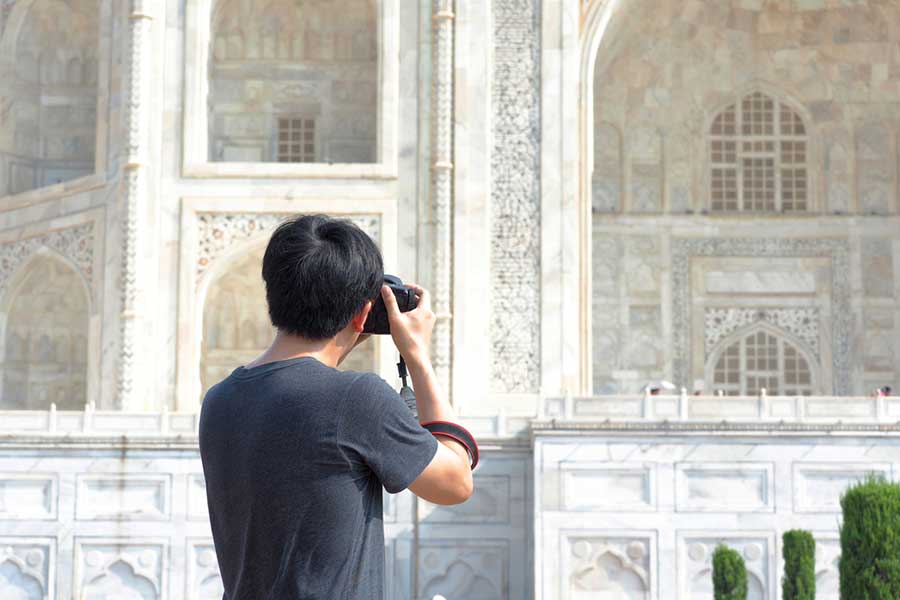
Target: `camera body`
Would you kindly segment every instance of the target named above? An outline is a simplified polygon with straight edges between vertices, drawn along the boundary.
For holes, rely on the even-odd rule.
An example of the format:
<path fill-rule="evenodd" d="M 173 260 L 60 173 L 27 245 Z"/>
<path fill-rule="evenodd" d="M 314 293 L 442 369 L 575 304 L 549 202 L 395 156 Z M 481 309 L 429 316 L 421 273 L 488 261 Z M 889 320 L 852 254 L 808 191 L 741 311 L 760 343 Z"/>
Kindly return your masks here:
<path fill-rule="evenodd" d="M 390 327 L 387 310 L 380 292 L 373 304 L 364 326 L 363 334 L 385 335 L 390 333 Z M 404 285 L 399 277 L 384 274 L 384 284 L 388 286 L 394 294 L 400 312 L 407 312 L 416 308 L 417 300 L 414 290 Z"/>

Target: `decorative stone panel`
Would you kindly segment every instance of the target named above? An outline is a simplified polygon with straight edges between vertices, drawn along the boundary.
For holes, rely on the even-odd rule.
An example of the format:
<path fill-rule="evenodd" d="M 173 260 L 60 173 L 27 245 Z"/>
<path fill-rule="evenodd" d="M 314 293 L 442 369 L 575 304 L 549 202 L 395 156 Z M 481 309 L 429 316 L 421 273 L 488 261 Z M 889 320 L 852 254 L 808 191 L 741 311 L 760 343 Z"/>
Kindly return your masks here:
<path fill-rule="evenodd" d="M 841 512 L 840 499 L 848 487 L 873 475 L 891 479 L 892 469 L 890 464 L 868 463 L 794 463 L 793 468 L 793 487 L 794 513 L 833 513 L 837 514 Z"/>
<path fill-rule="evenodd" d="M 76 504 L 76 520 L 168 520 L 170 516 L 171 476 L 167 475 L 79 475 L 77 479 Z"/>
<path fill-rule="evenodd" d="M 0 478 L 0 520 L 51 520 L 57 518 L 58 496 L 58 476 L 50 474 L 45 475 L 37 474 L 2 474 Z"/>
<path fill-rule="evenodd" d="M 884 123 L 866 123 L 857 130 L 857 155 L 859 198 L 859 211 L 863 214 L 886 214 L 890 211 L 894 194 L 894 181 L 893 138 L 890 127 Z"/>
<path fill-rule="evenodd" d="M 145 543 L 129 538 L 78 538 L 75 542 L 75 554 L 76 584 L 75 598 L 138 598 L 142 600 L 162 600 L 165 588 L 166 564 L 166 546 L 162 541 Z"/>
<path fill-rule="evenodd" d="M 833 373 L 833 389 L 835 394 L 848 395 L 851 388 L 850 365 L 850 341 L 852 313 L 850 303 L 851 292 L 847 241 L 834 239 L 767 238 L 677 238 L 672 240 L 672 297 L 673 371 L 677 381 L 688 383 L 691 379 L 690 369 L 691 361 L 690 332 L 692 319 L 691 310 L 690 261 L 692 257 L 708 256 L 723 257 L 808 257 L 823 256 L 831 259 L 832 278 L 831 305 Z"/>
<path fill-rule="evenodd" d="M 769 587 L 769 555 L 774 545 L 771 536 L 737 535 L 718 538 L 679 533 L 678 548 L 680 583 L 679 598 L 695 600 L 712 597 L 712 556 L 717 546 L 723 544 L 739 552 L 745 561 L 748 577 L 747 600 L 766 600 L 775 598 L 775 591 Z"/>
<path fill-rule="evenodd" d="M 285 213 L 237 213 L 199 212 L 196 217 L 198 230 L 197 235 L 199 246 L 197 254 L 196 272 L 198 281 L 212 262 L 230 249 L 243 242 L 262 235 L 270 234 L 279 224 L 293 215 Z M 380 226 L 380 218 L 376 215 L 355 215 L 347 217 L 380 244 L 381 235 Z"/>
<path fill-rule="evenodd" d="M 536 0 L 493 0 L 494 62 L 492 96 L 493 121 L 491 230 L 491 388 L 497 392 L 536 392 L 540 384 L 540 68 L 540 2 Z"/>
<path fill-rule="evenodd" d="M 861 263 L 860 267 L 862 275 L 864 292 L 867 297 L 876 298 L 892 298 L 894 294 L 894 274 L 892 244 L 892 240 L 887 238 L 869 238 L 861 240 Z"/>
<path fill-rule="evenodd" d="M 472 540 L 464 543 L 457 539 L 449 540 L 432 539 L 420 542 L 418 556 L 419 588 L 416 596 L 417 600 L 429 600 L 438 594 L 448 598 L 460 598 L 484 600 L 512 600 L 509 595 L 509 548 L 506 540 Z"/>
<path fill-rule="evenodd" d="M 736 331 L 759 321 L 764 321 L 792 333 L 805 343 L 819 358 L 819 312 L 817 308 L 789 308 L 769 309 L 729 308 L 706 308 L 705 313 L 705 349 L 707 358 L 719 341 Z"/>
<path fill-rule="evenodd" d="M 224 594 L 224 589 L 221 578 L 213 541 L 210 537 L 205 539 L 188 539 L 187 548 L 186 596 L 187 600 L 220 600 Z"/>
<path fill-rule="evenodd" d="M 679 463 L 675 465 L 676 507 L 677 512 L 774 512 L 774 465 L 770 463 Z"/>
<path fill-rule="evenodd" d="M 0 296 L 4 293 L 10 278 L 16 271 L 23 264 L 41 248 L 48 248 L 71 261 L 90 288 L 93 277 L 94 223 L 90 222 L 75 226 L 48 232 L 44 234 L 0 244 Z"/>
<path fill-rule="evenodd" d="M 54 587 L 56 557 L 55 552 L 55 541 L 51 539 L 19 537 L 0 537 L 0 598 L 13 598 L 42 599 L 55 597 Z"/>
<path fill-rule="evenodd" d="M 587 600 L 591 598 L 614 598 L 622 600 L 644 600 L 650 597 L 651 589 L 651 556 L 652 539 L 645 537 L 625 538 L 615 537 L 567 536 L 566 540 L 568 548 L 567 591 L 566 598 L 573 600 Z"/>

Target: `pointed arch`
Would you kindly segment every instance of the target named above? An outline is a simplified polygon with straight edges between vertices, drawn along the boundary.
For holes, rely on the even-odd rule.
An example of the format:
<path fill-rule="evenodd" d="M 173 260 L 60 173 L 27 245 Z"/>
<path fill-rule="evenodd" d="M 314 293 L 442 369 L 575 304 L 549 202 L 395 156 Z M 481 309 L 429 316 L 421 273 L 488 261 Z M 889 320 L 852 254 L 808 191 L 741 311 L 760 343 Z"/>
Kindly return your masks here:
<path fill-rule="evenodd" d="M 25 262 L 12 277 L 0 302 L 0 330 L 4 344 L 0 350 L 0 404 L 5 409 L 46 410 L 53 402 L 59 409 L 80 410 L 84 406 L 87 396 L 87 362 L 90 330 L 91 296 L 88 286 L 79 272 L 68 260 L 48 249 L 41 249 Z"/>
<path fill-rule="evenodd" d="M 709 355 L 705 369 L 706 388 L 723 392 L 727 395 L 756 395 L 764 388 L 769 395 L 813 395 L 820 391 L 820 370 L 814 353 L 802 340 L 785 330 L 763 321 L 759 321 L 735 331 L 718 342 Z"/>
<path fill-rule="evenodd" d="M 709 209 L 713 212 L 806 212 L 812 209 L 813 197 L 809 180 L 810 149 L 807 119 L 798 103 L 788 100 L 785 94 L 774 91 L 773 87 L 757 83 L 740 91 L 714 111 L 707 126 L 709 171 L 708 187 Z"/>
<path fill-rule="evenodd" d="M 97 108 L 99 93 L 93 74 L 97 72 L 100 43 L 100 0 L 83 0 L 79 2 L 65 2 L 61 0 L 26 0 L 14 4 L 0 44 L 0 80 L 9 84 L 0 88 L 0 94 L 9 105 L 28 106 L 31 110 L 11 110 L 0 132 L 0 196 L 20 193 L 93 174 L 95 170 Z"/>

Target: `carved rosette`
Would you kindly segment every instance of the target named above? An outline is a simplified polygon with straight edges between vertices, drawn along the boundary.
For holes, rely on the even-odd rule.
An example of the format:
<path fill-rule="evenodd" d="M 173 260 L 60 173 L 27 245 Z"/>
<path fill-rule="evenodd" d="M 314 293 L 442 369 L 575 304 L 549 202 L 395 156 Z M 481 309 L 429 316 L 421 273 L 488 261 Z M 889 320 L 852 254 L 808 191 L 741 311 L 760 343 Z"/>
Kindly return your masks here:
<path fill-rule="evenodd" d="M 197 283 L 215 260 L 231 249 L 254 238 L 270 235 L 278 225 L 293 214 L 279 213 L 234 213 L 202 212 L 197 214 L 197 230 L 198 248 L 195 268 Z M 381 222 L 379 216 L 362 214 L 346 217 L 352 222 L 356 224 L 380 245 L 381 233 Z"/>
<path fill-rule="evenodd" d="M 5 292 L 7 284 L 16 271 L 33 255 L 42 248 L 47 248 L 68 259 L 75 266 L 90 288 L 93 277 L 94 223 L 93 222 L 49 232 L 41 235 L 0 244 L 0 297 Z"/>
<path fill-rule="evenodd" d="M 540 4 L 538 0 L 493 0 L 494 65 L 492 79 L 493 145 L 491 163 L 492 178 L 491 225 L 491 317 L 490 321 L 491 359 L 491 386 L 493 391 L 503 393 L 525 393 L 538 391 L 540 384 L 540 111 Z"/>
<path fill-rule="evenodd" d="M 707 308 L 705 312 L 705 349 L 707 358 L 718 342 L 732 333 L 747 326 L 760 321 L 769 323 L 793 334 L 810 348 L 818 359 L 819 355 L 819 312 L 817 308 Z"/>
<path fill-rule="evenodd" d="M 826 257 L 831 259 L 832 275 L 832 319 L 833 393 L 840 395 L 851 394 L 850 354 L 851 320 L 849 262 L 849 248 L 846 240 L 828 239 L 756 238 L 691 238 L 672 240 L 673 372 L 677 381 L 682 383 L 690 381 L 691 349 L 690 344 L 691 316 L 690 259 L 695 256 L 738 257 Z"/>

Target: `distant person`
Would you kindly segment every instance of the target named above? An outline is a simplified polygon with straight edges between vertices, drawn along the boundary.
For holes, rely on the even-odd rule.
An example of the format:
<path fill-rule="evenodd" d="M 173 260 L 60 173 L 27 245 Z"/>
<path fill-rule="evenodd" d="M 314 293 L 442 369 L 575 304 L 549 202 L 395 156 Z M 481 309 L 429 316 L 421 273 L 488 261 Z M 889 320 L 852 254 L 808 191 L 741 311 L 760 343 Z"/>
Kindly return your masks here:
<path fill-rule="evenodd" d="M 892 390 L 891 386 L 884 386 L 882 389 L 882 395 L 886 397 L 891 396 L 892 392 Z"/>

